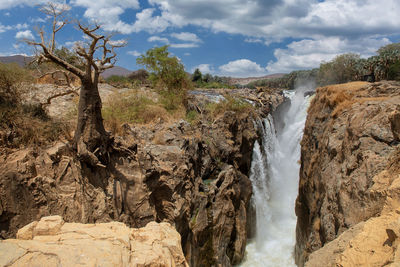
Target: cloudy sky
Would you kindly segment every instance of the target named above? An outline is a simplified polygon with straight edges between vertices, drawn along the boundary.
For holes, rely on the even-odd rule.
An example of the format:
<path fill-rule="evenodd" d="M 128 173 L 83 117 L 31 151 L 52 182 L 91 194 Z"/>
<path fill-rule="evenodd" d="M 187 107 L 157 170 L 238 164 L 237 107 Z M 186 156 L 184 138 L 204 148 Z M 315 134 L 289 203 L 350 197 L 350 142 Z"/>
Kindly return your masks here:
<path fill-rule="evenodd" d="M 364 57 L 372 56 L 378 48 L 389 43 L 400 41 L 400 0 L 227 0 L 67 0 L 62 2 L 70 6 L 69 18 L 100 23 L 105 31 L 118 32 L 115 38 L 128 40 L 128 45 L 118 51 L 118 65 L 133 70 L 140 68 L 135 62 L 138 55 L 155 46 L 170 45 L 170 52 L 180 58 L 187 71 L 193 71 L 197 66 L 204 73 L 241 77 L 258 76 L 275 73 L 284 73 L 294 70 L 318 67 L 321 61 L 329 61 L 336 55 L 350 52 L 357 53 Z M 48 2 L 48 0 L 0 0 L 0 55 L 24 54 L 33 55 L 33 50 L 20 41 L 25 38 L 37 39 L 35 28 L 48 25 L 49 19 L 38 11 L 38 5 Z M 82 35 L 70 25 L 58 33 L 58 45 L 71 47 L 75 41 L 82 40 Z"/>

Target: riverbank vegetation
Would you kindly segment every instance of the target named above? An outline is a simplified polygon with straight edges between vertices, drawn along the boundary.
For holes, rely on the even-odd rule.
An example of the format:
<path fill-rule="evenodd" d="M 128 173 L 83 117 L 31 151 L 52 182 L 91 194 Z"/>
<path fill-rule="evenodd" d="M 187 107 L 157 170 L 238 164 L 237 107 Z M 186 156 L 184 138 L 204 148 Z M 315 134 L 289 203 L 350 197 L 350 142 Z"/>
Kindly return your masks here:
<path fill-rule="evenodd" d="M 384 80 L 400 80 L 400 43 L 394 43 L 382 47 L 378 50 L 376 55 L 368 58 L 362 58 L 357 54 L 350 53 L 337 56 L 330 61 L 321 63 L 318 69 L 294 71 L 279 78 L 259 80 L 248 84 L 249 88 L 263 87 L 280 88 L 293 89 L 298 85 L 305 81 L 315 80 L 316 86 L 323 86 L 333 84 L 347 83 L 353 81 L 366 81 L 370 82 Z"/>

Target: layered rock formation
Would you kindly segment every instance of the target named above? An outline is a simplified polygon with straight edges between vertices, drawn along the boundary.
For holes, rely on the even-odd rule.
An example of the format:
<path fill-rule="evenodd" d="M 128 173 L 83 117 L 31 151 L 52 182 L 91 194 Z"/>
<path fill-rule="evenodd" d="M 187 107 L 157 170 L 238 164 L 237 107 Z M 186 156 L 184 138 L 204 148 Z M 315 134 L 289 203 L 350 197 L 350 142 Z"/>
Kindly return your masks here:
<path fill-rule="evenodd" d="M 324 87 L 318 89 L 309 109 L 302 145 L 299 193 L 296 204 L 296 213 L 298 217 L 296 232 L 297 241 L 295 250 L 296 262 L 302 267 L 309 257 L 308 266 L 363 266 L 367 263 L 371 266 L 381 266 L 398 261 L 399 257 L 397 246 L 400 233 L 399 213 L 400 203 L 400 146 L 400 84 L 395 82 L 381 82 L 372 84 L 362 83 L 354 83 Z"/>
<path fill-rule="evenodd" d="M 180 236 L 170 224 L 150 222 L 145 228 L 131 229 L 122 223 L 116 222 L 92 224 L 65 223 L 60 216 L 42 217 L 39 222 L 35 221 L 27 225 L 18 231 L 17 238 L 0 241 L 0 266 L 111 266 L 165 266 L 188 267 L 180 245 Z"/>
<path fill-rule="evenodd" d="M 243 258 L 247 234 L 246 228 L 248 207 L 251 194 L 251 187 L 248 175 L 250 167 L 253 144 L 258 137 L 250 114 L 228 111 L 208 121 L 201 121 L 193 126 L 183 120 L 173 123 L 159 122 L 153 125 L 142 126 L 124 125 L 125 136 L 115 138 L 114 149 L 110 153 L 110 164 L 105 168 L 94 168 L 81 164 L 71 151 L 68 145 L 60 142 L 47 149 L 27 149 L 5 154 L 0 156 L 0 233 L 2 238 L 12 238 L 19 228 L 44 216 L 59 214 L 68 222 L 94 223 L 120 221 L 131 227 L 142 227 L 153 221 L 171 223 L 182 236 L 182 247 L 188 262 L 191 266 L 208 266 L 213 265 L 230 266 L 239 262 Z M 261 112 L 267 112 L 283 101 L 282 95 L 278 93 L 272 94 L 258 93 Z"/>

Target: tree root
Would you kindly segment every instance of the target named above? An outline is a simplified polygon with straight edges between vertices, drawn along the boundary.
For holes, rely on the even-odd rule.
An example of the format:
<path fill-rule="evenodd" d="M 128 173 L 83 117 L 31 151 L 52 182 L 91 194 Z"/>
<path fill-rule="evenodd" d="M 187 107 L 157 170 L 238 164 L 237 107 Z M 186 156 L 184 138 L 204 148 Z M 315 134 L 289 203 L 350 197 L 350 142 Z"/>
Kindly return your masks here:
<path fill-rule="evenodd" d="M 97 166 L 102 168 L 106 168 L 107 167 L 103 164 L 101 162 L 97 156 L 94 154 L 100 150 L 100 148 L 98 148 L 93 152 L 89 151 L 86 145 L 81 139 L 77 145 L 77 155 L 80 160 L 86 163 L 91 166 Z"/>

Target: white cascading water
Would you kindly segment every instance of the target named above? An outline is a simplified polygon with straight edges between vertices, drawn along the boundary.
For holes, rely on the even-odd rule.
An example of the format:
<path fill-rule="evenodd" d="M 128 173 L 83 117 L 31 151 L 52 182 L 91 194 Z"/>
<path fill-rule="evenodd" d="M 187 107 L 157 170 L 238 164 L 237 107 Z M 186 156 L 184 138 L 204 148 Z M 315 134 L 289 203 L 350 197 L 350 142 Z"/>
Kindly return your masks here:
<path fill-rule="evenodd" d="M 262 143 L 256 142 L 254 147 L 250 177 L 253 188 L 253 196 L 252 201 L 256 211 L 256 237 L 246 246 L 246 257 L 241 266 L 257 267 L 278 266 L 295 266 L 293 254 L 295 242 L 295 229 L 296 225 L 295 202 L 298 191 L 300 144 L 306 119 L 308 103 L 308 97 L 304 97 L 304 91 L 308 88 L 300 88 L 293 92 L 288 92 L 287 96 L 291 99 L 291 106 L 282 119 L 285 127 L 276 134 L 272 115 L 258 122 L 263 132 Z"/>

